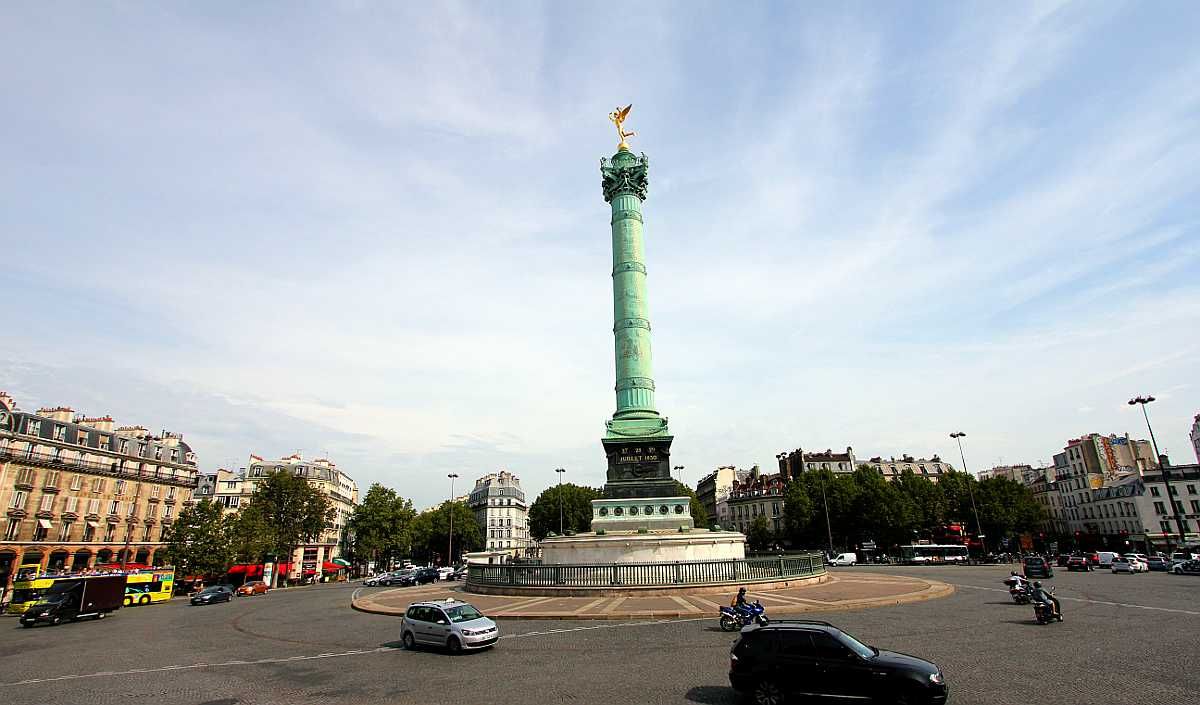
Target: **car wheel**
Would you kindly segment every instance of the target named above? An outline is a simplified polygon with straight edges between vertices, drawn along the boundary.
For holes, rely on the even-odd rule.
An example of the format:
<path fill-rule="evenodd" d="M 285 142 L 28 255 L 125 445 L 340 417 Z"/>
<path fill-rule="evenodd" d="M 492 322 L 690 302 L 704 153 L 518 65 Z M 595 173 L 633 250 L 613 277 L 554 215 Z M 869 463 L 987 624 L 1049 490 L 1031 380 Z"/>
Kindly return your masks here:
<path fill-rule="evenodd" d="M 405 650 L 415 650 L 416 646 L 415 639 L 412 632 L 405 631 L 401 638 L 402 644 Z"/>
<path fill-rule="evenodd" d="M 104 619 L 106 615 L 107 614 L 103 612 L 99 612 L 96 616 L 95 618 L 98 619 Z"/>
<path fill-rule="evenodd" d="M 61 618 L 57 616 L 56 616 L 52 619 L 51 624 L 56 626 L 60 624 L 61 622 Z"/>
<path fill-rule="evenodd" d="M 151 598 L 147 595 L 143 595 L 139 600 L 139 604 L 143 605 L 148 604 L 151 602 Z"/>
<path fill-rule="evenodd" d="M 461 640 L 455 635 L 451 635 L 447 642 L 447 647 L 450 653 L 456 655 L 461 653 L 463 649 Z"/>
<path fill-rule="evenodd" d="M 773 680 L 762 680 L 757 683 L 752 694 L 752 699 L 755 705 L 782 705 L 784 702 L 783 694 L 778 685 Z"/>

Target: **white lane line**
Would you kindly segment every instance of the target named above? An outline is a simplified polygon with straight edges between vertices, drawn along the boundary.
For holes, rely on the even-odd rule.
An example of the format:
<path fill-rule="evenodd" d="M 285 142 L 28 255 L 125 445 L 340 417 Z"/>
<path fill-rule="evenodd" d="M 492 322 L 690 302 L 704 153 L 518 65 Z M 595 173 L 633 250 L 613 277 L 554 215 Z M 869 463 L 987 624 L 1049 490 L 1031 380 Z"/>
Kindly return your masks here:
<path fill-rule="evenodd" d="M 1200 611 L 1195 611 L 1127 603 L 1061 596 L 1055 595 L 1060 601 L 1064 600 L 1089 604 L 1094 604 L 1128 608 L 1200 616 Z M 1009 593 L 1007 588 L 1002 589 L 990 587 L 960 584 L 952 584 L 957 587 L 980 590 Z"/>
<path fill-rule="evenodd" d="M 281 663 L 332 658 L 359 656 L 395 651 L 394 647 L 378 647 L 371 649 L 350 650 L 342 652 L 285 657 L 267 658 L 250 661 L 236 660 L 207 664 L 174 665 L 151 668 L 139 668 L 120 671 L 111 671 L 28 679 L 14 682 L 0 683 L 0 687 L 10 687 L 82 679 L 163 672 L 177 670 L 186 670 Z M 616 623 L 606 623 L 569 628 L 562 628 L 516 634 L 503 634 L 498 639 L 513 639 L 570 633 L 594 630 L 649 626 L 655 625 L 704 621 L 710 621 L 712 617 L 690 617 L 653 620 L 644 620 Z"/>
<path fill-rule="evenodd" d="M 245 665 L 257 665 L 364 655 L 392 651 L 392 647 L 378 647 L 373 649 L 354 650 L 313 655 L 267 658 L 251 661 L 235 660 L 217 663 L 199 663 L 187 665 L 172 665 L 153 668 L 140 668 L 121 671 L 106 671 L 84 674 L 29 679 L 6 683 L 0 683 L 0 687 L 7 687 L 70 680 L 172 671 Z"/>

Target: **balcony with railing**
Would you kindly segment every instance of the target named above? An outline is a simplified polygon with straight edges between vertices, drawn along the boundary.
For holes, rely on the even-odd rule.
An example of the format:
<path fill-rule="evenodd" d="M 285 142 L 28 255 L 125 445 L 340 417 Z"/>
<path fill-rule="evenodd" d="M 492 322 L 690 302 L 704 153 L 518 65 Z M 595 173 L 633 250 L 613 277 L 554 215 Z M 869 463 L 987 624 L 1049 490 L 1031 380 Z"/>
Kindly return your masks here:
<path fill-rule="evenodd" d="M 78 470 L 93 474 L 150 481 L 190 488 L 195 487 L 198 481 L 195 476 L 181 470 L 158 468 L 153 472 L 137 469 L 126 468 L 119 462 L 112 463 L 92 461 L 81 458 L 68 458 L 58 454 L 16 449 L 11 447 L 0 447 L 0 460 L 19 462 L 35 466 L 61 470 Z M 21 489 L 32 489 L 35 474 L 32 469 L 25 468 L 18 473 L 16 484 Z M 22 478 L 26 478 L 25 483 L 29 487 L 21 487 Z"/>

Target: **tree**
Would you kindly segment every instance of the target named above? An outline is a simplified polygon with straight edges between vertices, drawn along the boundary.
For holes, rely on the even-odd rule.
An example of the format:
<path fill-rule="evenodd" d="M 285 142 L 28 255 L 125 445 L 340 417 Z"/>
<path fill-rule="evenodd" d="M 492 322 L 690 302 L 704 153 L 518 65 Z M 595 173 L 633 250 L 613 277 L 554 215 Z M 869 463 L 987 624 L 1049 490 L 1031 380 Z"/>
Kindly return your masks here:
<path fill-rule="evenodd" d="M 751 524 L 747 534 L 747 542 L 750 549 L 756 551 L 760 551 L 767 550 L 772 541 L 772 533 L 767 519 L 763 514 L 755 518 Z"/>
<path fill-rule="evenodd" d="M 530 534 L 536 539 L 541 540 L 551 533 L 558 534 L 560 530 L 560 496 L 562 500 L 562 532 L 577 533 L 590 531 L 592 515 L 591 500 L 602 498 L 602 492 L 594 488 L 565 483 L 549 487 L 540 494 L 529 508 L 528 515 Z"/>
<path fill-rule="evenodd" d="M 291 556 L 296 547 L 319 537 L 333 522 L 336 512 L 326 494 L 311 485 L 302 477 L 282 471 L 274 471 L 258 483 L 250 499 L 250 504 L 241 511 L 243 515 L 251 515 L 250 521 L 256 522 L 263 532 L 264 542 L 268 549 L 280 559 Z M 273 579 L 277 583 L 279 576 L 277 571 Z"/>
<path fill-rule="evenodd" d="M 235 556 L 230 539 L 230 517 L 225 516 L 221 505 L 208 500 L 202 500 L 193 505 L 184 507 L 163 539 L 167 544 L 167 557 L 181 578 L 194 575 L 206 576 L 225 573 Z"/>
<path fill-rule="evenodd" d="M 855 514 L 858 520 L 856 527 L 856 544 L 872 541 L 881 546 L 889 546 L 904 542 L 911 536 L 915 513 L 908 497 L 870 465 L 862 465 L 851 475 L 857 491 L 854 498 Z"/>
<path fill-rule="evenodd" d="M 695 491 L 686 485 L 678 481 L 674 481 L 676 496 L 685 496 L 689 497 L 689 508 L 693 521 L 694 526 L 698 528 L 708 528 L 709 524 L 709 518 L 703 505 L 699 500 Z"/>
<path fill-rule="evenodd" d="M 1018 482 L 1002 477 L 995 477 L 979 482 L 976 491 L 976 499 L 985 535 L 992 539 L 993 545 L 1002 537 L 1011 536 L 1019 533 L 1037 531 L 1044 520 L 1044 510 L 1033 497 L 1029 488 Z"/>
<path fill-rule="evenodd" d="M 789 483 L 784 489 L 783 532 L 793 547 L 818 545 L 824 543 L 817 537 L 819 533 L 814 526 L 819 520 L 823 526 L 823 506 L 818 514 L 817 506 L 810 496 L 809 486 L 812 475 L 802 474 L 799 478 Z"/>
<path fill-rule="evenodd" d="M 261 563 L 272 550 L 272 546 L 269 529 L 258 512 L 249 510 L 247 509 L 235 515 L 228 517 L 231 545 L 237 561 L 241 563 Z"/>
<path fill-rule="evenodd" d="M 447 550 L 453 550 L 455 556 L 465 552 L 478 550 L 483 547 L 482 533 L 474 514 L 465 503 L 445 501 L 441 506 L 421 513 L 412 520 L 409 527 L 413 556 L 428 561 L 440 560 L 447 565 L 454 563 L 454 556 L 446 558 Z M 453 514 L 453 549 L 450 545 L 450 519 Z"/>
<path fill-rule="evenodd" d="M 416 516 L 411 500 L 401 497 L 393 490 L 377 483 L 372 485 L 346 524 L 346 534 L 350 539 L 347 545 L 353 545 L 355 561 L 371 561 L 377 564 L 390 564 L 392 560 L 408 556 L 412 552 L 411 525 Z"/>

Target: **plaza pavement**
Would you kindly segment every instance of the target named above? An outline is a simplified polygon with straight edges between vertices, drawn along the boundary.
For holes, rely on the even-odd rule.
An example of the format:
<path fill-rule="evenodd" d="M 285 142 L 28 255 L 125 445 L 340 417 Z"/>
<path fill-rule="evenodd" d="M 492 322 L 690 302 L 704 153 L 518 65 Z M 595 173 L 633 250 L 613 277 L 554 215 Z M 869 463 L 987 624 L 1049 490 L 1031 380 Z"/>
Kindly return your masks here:
<path fill-rule="evenodd" d="M 543 597 L 468 594 L 461 585 L 432 584 L 416 587 L 356 591 L 351 607 L 362 612 L 396 616 L 402 615 L 410 603 L 423 600 L 443 600 L 449 598 L 469 601 L 489 617 L 512 619 L 609 620 L 654 619 L 692 617 L 716 614 L 720 606 L 728 604 L 737 590 L 732 585 L 727 596 L 710 593 L 699 594 L 682 587 L 677 594 L 650 596 Z M 831 572 L 827 580 L 819 584 L 773 590 L 756 590 L 749 585 L 749 598 L 761 601 L 769 615 L 790 615 L 896 605 L 944 597 L 954 593 L 953 586 L 940 581 L 919 577 L 869 573 L 847 573 L 839 575 Z"/>

